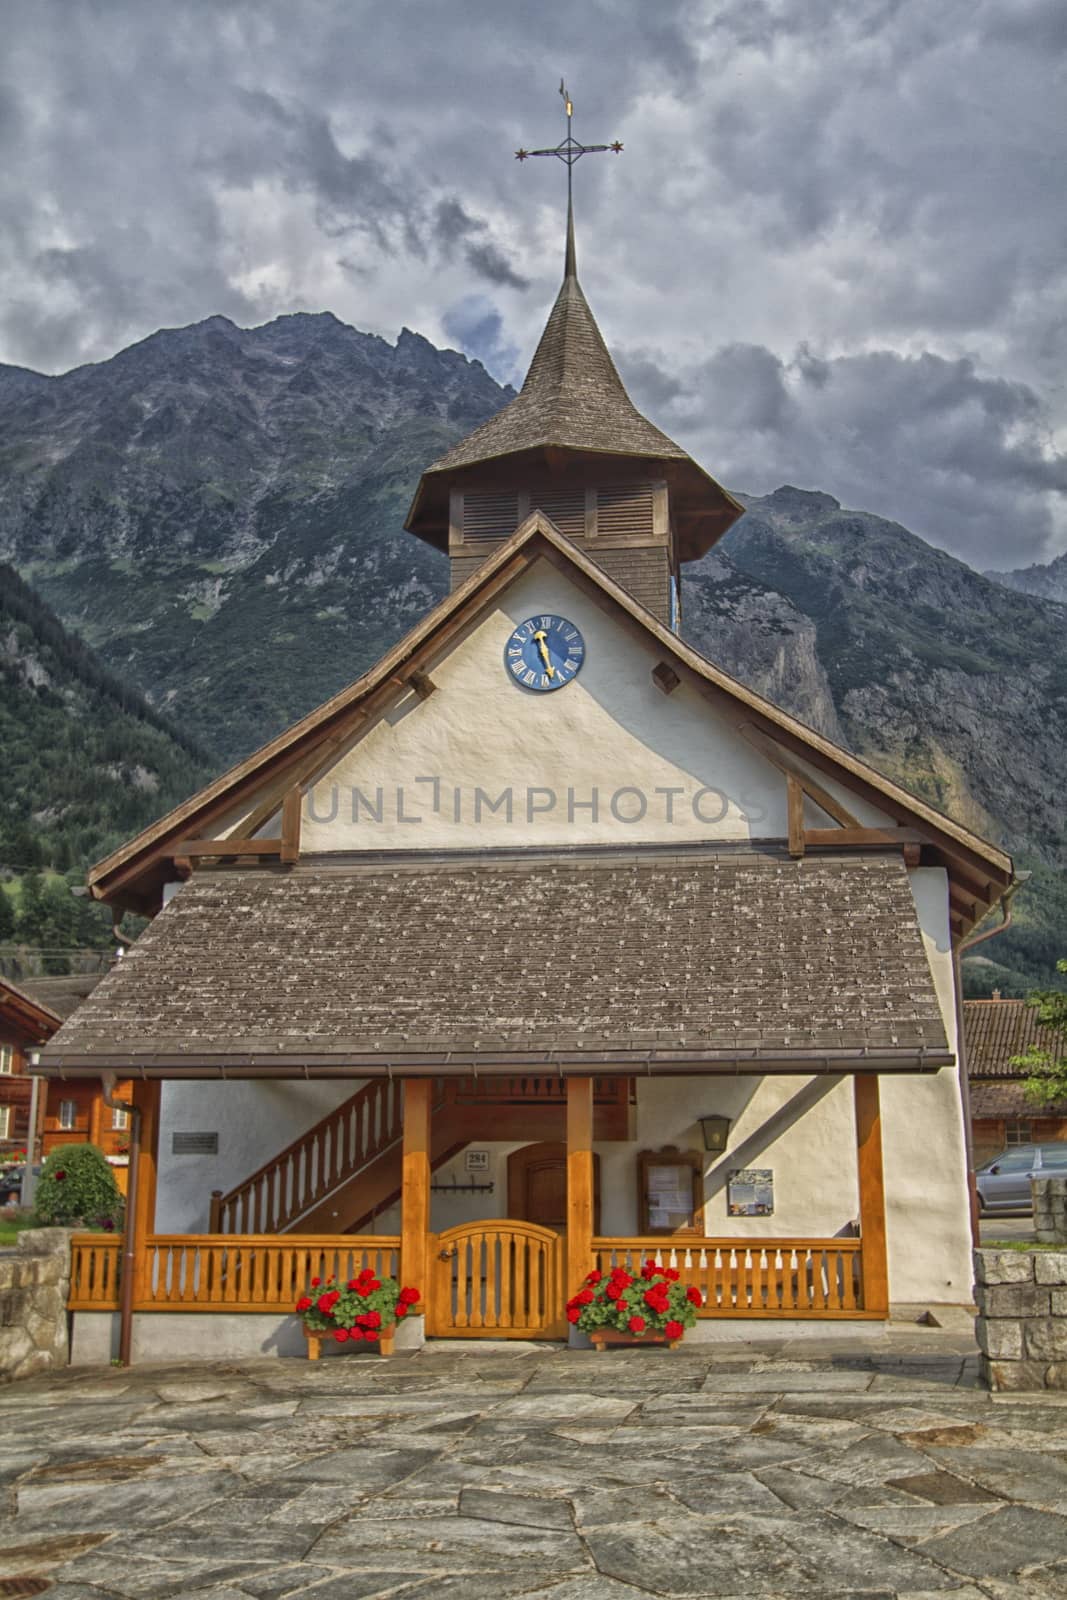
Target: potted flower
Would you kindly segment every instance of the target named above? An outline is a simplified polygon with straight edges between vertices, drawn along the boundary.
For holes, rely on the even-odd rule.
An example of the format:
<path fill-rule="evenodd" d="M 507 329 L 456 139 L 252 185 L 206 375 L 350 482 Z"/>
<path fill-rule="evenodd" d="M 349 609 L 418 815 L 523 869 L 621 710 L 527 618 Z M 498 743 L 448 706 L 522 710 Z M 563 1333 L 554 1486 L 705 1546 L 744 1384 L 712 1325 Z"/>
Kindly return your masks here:
<path fill-rule="evenodd" d="M 376 1346 L 383 1357 L 392 1355 L 396 1322 L 404 1318 L 422 1297 L 418 1288 L 400 1286 L 395 1278 L 378 1279 L 371 1268 L 364 1268 L 357 1277 L 340 1284 L 333 1276 L 324 1284 L 318 1276 L 310 1279 L 310 1292 L 296 1302 L 295 1311 L 301 1317 L 310 1361 L 320 1358 L 322 1340 L 329 1337 L 339 1344 L 361 1348 L 365 1345 Z"/>
<path fill-rule="evenodd" d="M 567 1321 L 587 1334 L 599 1354 L 607 1344 L 666 1344 L 673 1349 L 696 1320 L 697 1308 L 703 1304 L 703 1295 L 698 1287 L 681 1283 L 678 1269 L 660 1267 L 651 1259 L 645 1262 L 639 1275 L 633 1277 L 619 1265 L 606 1276 L 596 1269 L 587 1276 L 584 1286 L 567 1304 Z"/>

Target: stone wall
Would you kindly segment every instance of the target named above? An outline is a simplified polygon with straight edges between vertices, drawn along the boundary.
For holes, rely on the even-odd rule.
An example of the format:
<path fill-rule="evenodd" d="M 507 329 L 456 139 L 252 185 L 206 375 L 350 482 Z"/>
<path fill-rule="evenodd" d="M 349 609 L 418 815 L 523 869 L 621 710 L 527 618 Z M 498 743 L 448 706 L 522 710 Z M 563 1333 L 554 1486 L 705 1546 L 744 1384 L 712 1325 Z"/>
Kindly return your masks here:
<path fill-rule="evenodd" d="M 975 1252 L 976 1337 L 981 1353 L 980 1371 L 983 1381 L 993 1390 L 1037 1391 L 1050 1389 L 1067 1391 L 1067 1251 L 1020 1251 L 981 1249 Z"/>
<path fill-rule="evenodd" d="M 1038 1243 L 1067 1245 L 1067 1177 L 1039 1177 L 1030 1179 L 1033 1199 L 1034 1225 Z"/>
<path fill-rule="evenodd" d="M 57 1228 L 43 1228 L 22 1232 L 17 1248 L 0 1250 L 0 1381 L 10 1381 L 56 1366 L 66 1366 L 69 1357 L 67 1304 L 70 1278 L 70 1230 Z"/>

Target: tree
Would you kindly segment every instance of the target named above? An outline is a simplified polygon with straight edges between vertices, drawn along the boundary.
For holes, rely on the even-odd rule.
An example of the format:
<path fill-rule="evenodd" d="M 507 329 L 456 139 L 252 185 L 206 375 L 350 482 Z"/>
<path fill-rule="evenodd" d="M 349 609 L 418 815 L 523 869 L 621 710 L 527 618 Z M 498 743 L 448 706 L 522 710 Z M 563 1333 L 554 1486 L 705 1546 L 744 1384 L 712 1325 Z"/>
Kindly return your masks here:
<path fill-rule="evenodd" d="M 1028 1051 L 1012 1060 L 1012 1065 L 1024 1068 L 1027 1073 L 1024 1087 L 1027 1097 L 1038 1105 L 1050 1105 L 1067 1100 L 1067 991 L 1038 991 L 1029 996 L 1029 1003 L 1037 1010 L 1038 1022 L 1055 1036 L 1052 1048 L 1031 1047 Z M 1057 961 L 1057 970 L 1067 974 L 1067 958 Z"/>
<path fill-rule="evenodd" d="M 15 915 L 11 900 L 4 888 L 0 883 L 0 943 L 10 941 L 15 930 Z"/>

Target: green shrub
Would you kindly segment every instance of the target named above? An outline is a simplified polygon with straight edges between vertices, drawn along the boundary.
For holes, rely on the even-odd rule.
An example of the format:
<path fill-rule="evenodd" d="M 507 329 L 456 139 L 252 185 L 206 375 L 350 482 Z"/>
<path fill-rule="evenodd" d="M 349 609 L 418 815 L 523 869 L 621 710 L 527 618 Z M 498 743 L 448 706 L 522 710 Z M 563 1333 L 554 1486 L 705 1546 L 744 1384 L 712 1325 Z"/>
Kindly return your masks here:
<path fill-rule="evenodd" d="M 92 1144 L 69 1144 L 52 1151 L 44 1163 L 35 1194 L 36 1220 L 43 1225 L 80 1226 L 111 1231 L 122 1226 L 123 1201 L 110 1167 L 102 1151 Z"/>

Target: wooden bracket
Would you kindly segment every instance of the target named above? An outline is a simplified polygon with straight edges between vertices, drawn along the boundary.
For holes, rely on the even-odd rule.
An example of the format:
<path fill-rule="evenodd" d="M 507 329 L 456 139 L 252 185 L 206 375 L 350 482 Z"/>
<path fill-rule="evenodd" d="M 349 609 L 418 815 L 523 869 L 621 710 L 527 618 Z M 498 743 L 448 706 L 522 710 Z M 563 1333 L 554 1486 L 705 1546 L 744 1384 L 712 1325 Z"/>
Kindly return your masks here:
<path fill-rule="evenodd" d="M 668 663 L 661 661 L 651 671 L 652 678 L 658 688 L 665 694 L 669 695 L 680 685 L 681 679 L 679 675 Z"/>

